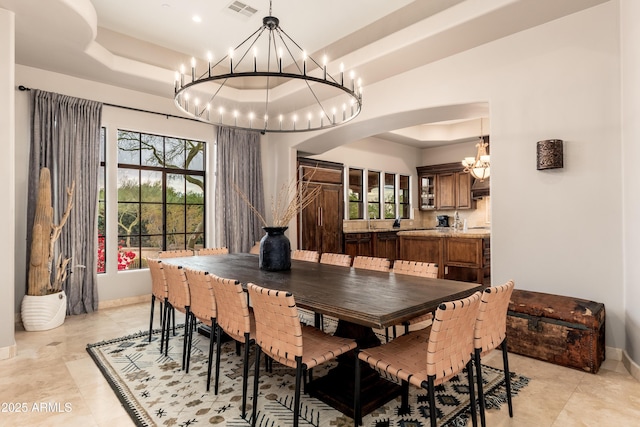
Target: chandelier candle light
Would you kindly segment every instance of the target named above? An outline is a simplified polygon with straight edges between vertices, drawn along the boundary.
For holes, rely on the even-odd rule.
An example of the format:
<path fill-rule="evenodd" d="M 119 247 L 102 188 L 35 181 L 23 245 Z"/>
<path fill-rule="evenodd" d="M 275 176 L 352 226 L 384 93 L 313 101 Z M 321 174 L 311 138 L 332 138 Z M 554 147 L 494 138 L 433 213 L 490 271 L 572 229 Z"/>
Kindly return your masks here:
<path fill-rule="evenodd" d="M 461 161 L 464 168 L 464 172 L 469 173 L 475 178 L 482 181 L 490 176 L 490 156 L 486 153 L 486 148 L 488 145 L 484 138 L 482 130 L 482 119 L 480 119 L 480 123 L 481 129 L 479 139 L 481 140 L 476 144 L 477 150 L 476 157 L 467 157 Z"/>
<path fill-rule="evenodd" d="M 360 113 L 362 106 L 362 83 L 352 70 L 346 80 L 343 63 L 335 76 L 329 73 L 326 55 L 320 64 L 303 50 L 279 25 L 279 19 L 272 15 L 270 1 L 269 16 L 263 17 L 263 25 L 218 61 L 213 64 L 213 55 L 207 54 L 207 68 L 203 73 L 197 70 L 197 61 L 193 57 L 189 75 L 182 66 L 175 78 L 174 100 L 177 107 L 189 116 L 208 123 L 234 128 L 258 130 L 262 132 L 300 132 L 330 128 L 349 122 Z"/>

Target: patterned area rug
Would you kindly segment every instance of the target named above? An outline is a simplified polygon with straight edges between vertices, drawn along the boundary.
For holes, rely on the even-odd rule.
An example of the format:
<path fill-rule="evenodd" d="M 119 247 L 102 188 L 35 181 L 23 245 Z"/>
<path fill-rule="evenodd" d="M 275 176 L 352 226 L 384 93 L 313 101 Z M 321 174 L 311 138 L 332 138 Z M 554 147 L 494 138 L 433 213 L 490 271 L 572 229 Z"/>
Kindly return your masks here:
<path fill-rule="evenodd" d="M 137 426 L 249 426 L 252 403 L 253 367 L 250 367 L 246 420 L 241 417 L 242 357 L 236 355 L 235 342 L 225 342 L 221 347 L 221 370 L 218 396 L 214 395 L 212 382 L 211 392 L 206 392 L 207 362 L 209 339 L 195 332 L 189 374 L 181 370 L 183 328 L 177 328 L 178 337 L 171 337 L 168 357 L 159 353 L 159 333 L 154 333 L 150 344 L 146 332 L 88 345 L 87 350 L 108 381 Z M 262 427 L 279 427 L 292 425 L 292 406 L 295 372 L 274 362 L 272 373 L 262 372 L 258 408 L 258 425 Z M 363 418 L 363 425 L 369 427 L 416 427 L 429 425 L 429 412 L 426 391 L 410 387 L 411 414 L 402 416 L 396 414 L 400 404 L 399 397 Z M 436 388 L 439 426 L 466 426 L 469 414 L 469 401 L 466 373 Z M 353 426 L 353 420 L 318 400 L 303 393 L 300 426 L 328 427 Z M 483 377 L 489 410 L 499 408 L 506 400 L 503 371 L 483 365 Z M 513 396 L 529 382 L 528 378 L 512 374 L 512 392 Z M 314 368 L 314 378 L 320 377 L 334 365 Z M 254 360 L 252 350 L 250 357 L 251 366 Z"/>

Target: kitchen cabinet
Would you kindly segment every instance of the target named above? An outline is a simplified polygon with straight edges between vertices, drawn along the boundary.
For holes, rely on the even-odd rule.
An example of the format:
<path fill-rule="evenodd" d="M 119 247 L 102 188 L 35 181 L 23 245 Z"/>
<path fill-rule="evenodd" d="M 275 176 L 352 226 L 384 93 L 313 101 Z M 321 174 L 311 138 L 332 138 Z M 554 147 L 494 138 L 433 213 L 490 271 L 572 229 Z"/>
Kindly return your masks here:
<path fill-rule="evenodd" d="M 407 236 L 401 235 L 399 242 L 399 259 L 410 261 L 415 261 L 433 263 L 438 264 L 438 278 L 444 278 L 444 264 L 443 260 L 444 250 L 444 239 L 436 235 L 432 236 L 421 235 L 415 236 Z"/>
<path fill-rule="evenodd" d="M 419 185 L 420 205 L 420 210 L 447 209 L 471 209 L 473 201 L 471 194 L 471 178 L 470 174 L 463 172 L 463 166 L 459 163 L 449 163 L 438 165 L 417 167 Z"/>
<path fill-rule="evenodd" d="M 362 233 L 345 233 L 344 238 L 344 253 L 350 255 L 352 258 L 356 256 L 372 256 L 372 233 L 368 232 Z"/>
<path fill-rule="evenodd" d="M 437 174 L 436 189 L 436 205 L 438 209 L 470 209 L 472 201 L 471 194 L 471 178 L 470 174 L 462 172 L 454 172 L 450 173 Z"/>
<path fill-rule="evenodd" d="M 373 256 L 388 259 L 393 262 L 398 258 L 398 243 L 399 241 L 397 231 L 386 231 L 382 232 L 371 233 L 374 235 L 373 248 Z"/>
<path fill-rule="evenodd" d="M 326 162 L 307 159 L 298 159 L 299 179 L 309 180 L 307 191 L 311 191 L 315 188 L 320 187 L 319 195 L 298 215 L 298 249 L 322 252 L 343 253 L 343 222 L 344 202 L 343 179 L 343 165 L 331 162 Z"/>
<path fill-rule="evenodd" d="M 398 245 L 399 241 L 397 231 L 377 231 L 373 232 L 345 233 L 344 241 L 345 253 L 353 257 L 358 256 L 371 256 L 389 259 L 391 261 L 398 259 Z"/>
<path fill-rule="evenodd" d="M 399 238 L 399 259 L 434 263 L 438 264 L 438 278 L 442 278 L 483 284 L 490 281 L 490 238 L 481 236 L 477 237 L 462 236 L 454 232 L 449 233 L 437 231 L 417 231 L 415 232 L 402 232 Z"/>
<path fill-rule="evenodd" d="M 444 259 L 445 267 L 444 278 L 453 280 L 470 281 L 474 281 L 482 284 L 484 280 L 485 274 L 490 275 L 490 239 L 486 238 L 465 238 L 447 237 L 444 242 Z"/>
<path fill-rule="evenodd" d="M 431 210 L 436 208 L 436 202 L 435 197 L 436 193 L 436 189 L 435 185 L 436 177 L 434 174 L 425 174 L 423 175 L 419 175 L 419 186 L 420 202 L 419 206 L 420 210 Z"/>

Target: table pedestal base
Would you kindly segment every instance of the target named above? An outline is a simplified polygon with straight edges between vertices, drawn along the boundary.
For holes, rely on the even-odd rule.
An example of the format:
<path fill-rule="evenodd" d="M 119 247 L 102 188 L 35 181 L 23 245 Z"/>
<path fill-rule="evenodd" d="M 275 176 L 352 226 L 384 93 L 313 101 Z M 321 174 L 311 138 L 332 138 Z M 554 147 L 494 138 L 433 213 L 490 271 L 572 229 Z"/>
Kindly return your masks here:
<path fill-rule="evenodd" d="M 326 375 L 311 382 L 306 386 L 306 392 L 311 396 L 320 400 L 349 417 L 354 418 L 354 380 L 353 357 L 350 368 L 340 364 Z M 362 417 L 374 411 L 389 401 L 401 395 L 401 386 L 395 384 L 381 378 L 378 373 L 365 364 L 361 364 L 361 399 Z"/>
<path fill-rule="evenodd" d="M 338 364 L 326 376 L 312 380 L 306 387 L 305 391 L 311 396 L 317 398 L 346 415 L 353 418 L 354 399 L 355 361 L 354 352 L 350 352 L 338 357 Z M 381 378 L 378 373 L 367 364 L 361 362 L 361 401 L 362 415 L 365 416 L 401 394 L 401 386 Z M 359 348 L 368 348 L 380 345 L 380 341 L 371 328 L 344 321 L 339 321 L 335 334 L 337 336 L 353 338 L 358 342 Z"/>

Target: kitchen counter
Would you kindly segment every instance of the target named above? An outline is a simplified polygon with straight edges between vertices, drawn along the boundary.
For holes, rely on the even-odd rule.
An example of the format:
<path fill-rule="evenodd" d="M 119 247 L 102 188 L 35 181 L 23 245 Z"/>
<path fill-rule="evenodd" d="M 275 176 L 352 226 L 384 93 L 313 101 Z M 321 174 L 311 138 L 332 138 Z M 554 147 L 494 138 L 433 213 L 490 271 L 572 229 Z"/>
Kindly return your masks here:
<path fill-rule="evenodd" d="M 486 228 L 472 228 L 465 231 L 459 230 L 455 230 L 451 228 L 446 228 L 438 228 L 414 230 L 399 231 L 398 236 L 402 237 L 404 236 L 423 237 L 447 237 L 470 238 L 490 238 L 490 229 Z"/>
<path fill-rule="evenodd" d="M 422 227 L 403 227 L 399 228 L 387 227 L 379 227 L 381 228 L 363 229 L 357 229 L 343 230 L 343 234 L 364 233 L 392 232 L 412 231 L 421 230 L 426 230 Z"/>

